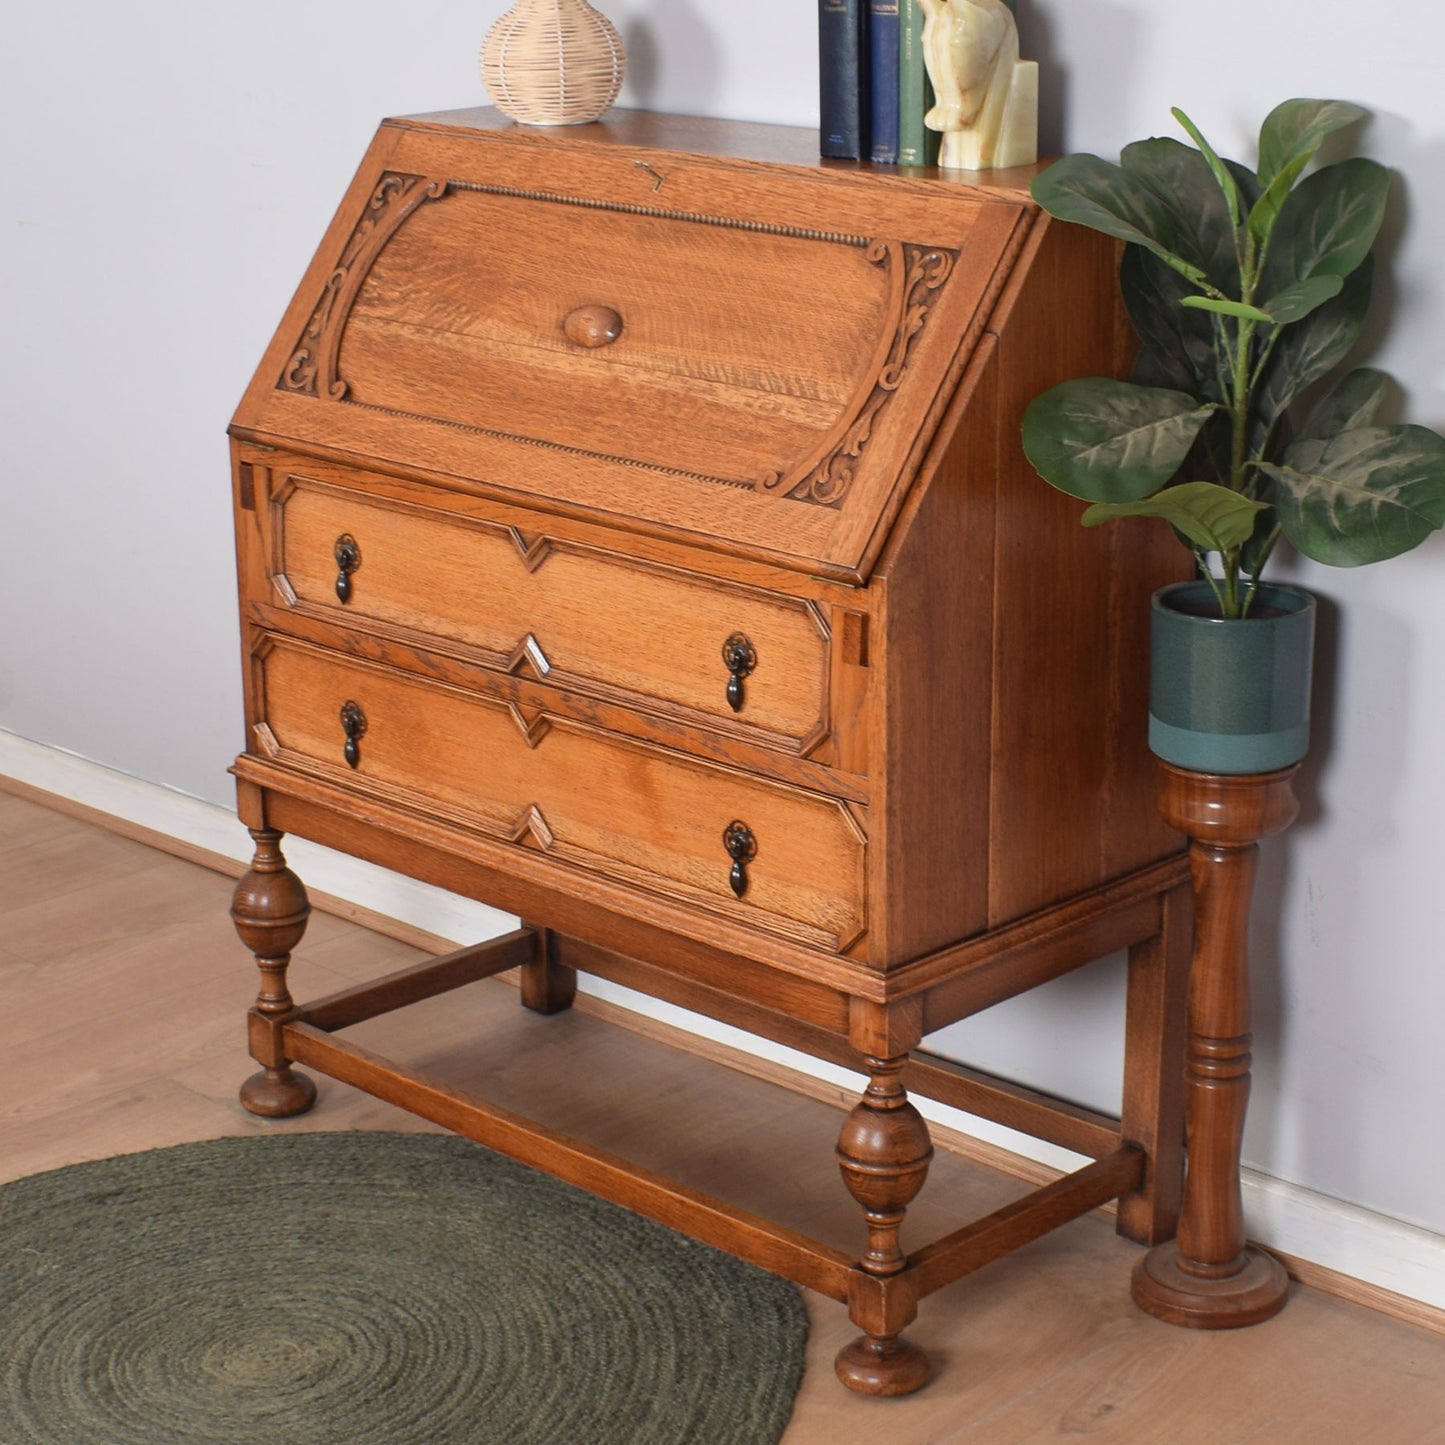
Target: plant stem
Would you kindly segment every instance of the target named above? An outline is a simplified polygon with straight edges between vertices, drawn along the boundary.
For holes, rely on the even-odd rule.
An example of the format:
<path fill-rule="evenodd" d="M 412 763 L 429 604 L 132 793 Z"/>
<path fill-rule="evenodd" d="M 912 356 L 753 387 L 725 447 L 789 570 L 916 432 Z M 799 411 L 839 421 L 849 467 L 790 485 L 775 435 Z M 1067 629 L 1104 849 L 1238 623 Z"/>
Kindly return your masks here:
<path fill-rule="evenodd" d="M 1221 559 L 1224 569 L 1224 593 L 1221 605 L 1222 614 L 1227 619 L 1238 619 L 1243 615 L 1240 603 L 1239 586 L 1239 560 L 1238 549 L 1231 549 L 1228 553 L 1222 554 Z"/>
<path fill-rule="evenodd" d="M 1195 548 L 1194 553 L 1197 567 L 1202 578 L 1208 582 L 1214 595 L 1222 616 L 1227 616 L 1224 595 L 1220 587 L 1219 580 L 1214 575 L 1208 564 L 1207 554 Z"/>
<path fill-rule="evenodd" d="M 1231 410 L 1232 418 L 1232 442 L 1229 486 L 1238 493 L 1243 491 L 1244 467 L 1247 444 L 1247 429 L 1250 394 L 1249 353 L 1255 322 L 1241 319 L 1238 323 L 1233 369 Z"/>
<path fill-rule="evenodd" d="M 1241 616 L 1247 616 L 1257 594 L 1260 583 L 1260 576 L 1270 557 L 1281 534 L 1281 528 L 1276 524 L 1258 558 L 1243 605 Z"/>
<path fill-rule="evenodd" d="M 1251 386 L 1250 353 L 1255 323 L 1242 317 L 1237 323 L 1233 364 L 1231 414 L 1232 432 L 1229 485 L 1237 493 L 1243 494 Z M 1225 587 L 1224 615 L 1228 618 L 1242 617 L 1239 590 L 1240 554 L 1238 547 L 1221 555 Z"/>

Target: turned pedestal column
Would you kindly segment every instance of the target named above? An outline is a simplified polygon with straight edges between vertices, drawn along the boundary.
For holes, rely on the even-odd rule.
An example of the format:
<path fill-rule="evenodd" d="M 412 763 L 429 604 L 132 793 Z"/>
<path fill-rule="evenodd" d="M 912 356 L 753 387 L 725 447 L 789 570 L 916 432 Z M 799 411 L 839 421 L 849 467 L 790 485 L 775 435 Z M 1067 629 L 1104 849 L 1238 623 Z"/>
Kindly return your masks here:
<path fill-rule="evenodd" d="M 1286 829 L 1298 811 L 1291 785 L 1297 766 L 1266 774 L 1222 775 L 1197 773 L 1160 762 L 1159 808 L 1166 821 L 1188 837 L 1196 920 L 1191 974 L 1185 1072 L 1187 1163 L 1183 1204 L 1177 1238 L 1150 1251 L 1133 1272 L 1133 1298 L 1142 1308 L 1168 1322 L 1199 1328 L 1227 1328 L 1255 1324 L 1275 1314 L 1284 1304 L 1288 1282 L 1282 1265 L 1270 1255 L 1245 1243 L 1240 1179 L 1240 1156 L 1250 1084 L 1251 1011 L 1247 938 L 1259 840 Z"/>

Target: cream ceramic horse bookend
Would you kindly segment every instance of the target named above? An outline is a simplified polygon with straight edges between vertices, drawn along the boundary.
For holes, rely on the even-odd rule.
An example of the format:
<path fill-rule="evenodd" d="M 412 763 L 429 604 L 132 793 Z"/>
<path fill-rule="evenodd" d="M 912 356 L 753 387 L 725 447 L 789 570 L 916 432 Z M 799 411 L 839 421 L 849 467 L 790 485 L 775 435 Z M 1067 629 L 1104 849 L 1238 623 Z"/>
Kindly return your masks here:
<path fill-rule="evenodd" d="M 1017 27 L 1012 13 L 1003 0 L 918 0 L 924 13 L 923 44 L 925 63 L 938 101 L 925 117 L 925 124 L 942 134 L 940 166 L 971 170 L 1030 164 L 1037 160 L 1038 63 L 1020 61 Z"/>

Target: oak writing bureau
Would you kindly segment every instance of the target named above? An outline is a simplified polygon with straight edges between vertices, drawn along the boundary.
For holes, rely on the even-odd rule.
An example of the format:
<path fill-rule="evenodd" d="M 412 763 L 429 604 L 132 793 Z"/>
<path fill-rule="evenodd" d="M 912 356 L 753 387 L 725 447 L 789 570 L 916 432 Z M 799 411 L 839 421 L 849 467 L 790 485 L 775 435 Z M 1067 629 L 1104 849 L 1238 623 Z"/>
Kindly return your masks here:
<path fill-rule="evenodd" d="M 902 1336 L 922 1296 L 1064 1221 L 1117 1197 L 1121 1231 L 1144 1242 L 1173 1232 L 1181 1171 L 1180 1086 L 1189 896 L 1179 840 L 1158 821 L 1144 737 L 1146 597 L 1179 565 L 1166 537 L 1155 560 L 1131 541 L 1128 566 L 1026 467 L 1017 442 L 1022 407 L 1050 383 L 1126 363 L 1108 242 L 1049 220 L 1027 198 L 1028 171 L 977 178 L 818 162 L 815 133 L 620 112 L 591 127 L 534 131 L 481 109 L 383 123 L 231 425 L 247 711 L 245 750 L 235 763 L 240 814 L 257 841 L 233 914 L 261 969 L 244 1105 L 280 1117 L 309 1108 L 315 1088 L 295 1063 L 343 1080 L 846 1302 L 862 1335 L 838 1357 L 843 1382 L 866 1393 L 904 1394 L 928 1378 L 927 1356 Z M 850 1256 L 650 1174 L 345 1042 L 346 1026 L 511 968 L 532 1010 L 567 1008 L 582 969 L 861 1071 L 870 1079 L 837 1144 L 843 1182 L 861 1205 L 859 1248 Z M 308 905 L 278 846 L 288 831 L 497 906 L 529 921 L 509 936 L 299 1007 L 285 981 Z M 1120 947 L 1130 950 L 1123 1119 L 1108 1119 L 926 1054 L 930 1032 Z M 912 1090 L 1075 1149 L 1095 1162 L 1006 1209 L 922 1246 L 901 1228 L 932 1151 Z"/>

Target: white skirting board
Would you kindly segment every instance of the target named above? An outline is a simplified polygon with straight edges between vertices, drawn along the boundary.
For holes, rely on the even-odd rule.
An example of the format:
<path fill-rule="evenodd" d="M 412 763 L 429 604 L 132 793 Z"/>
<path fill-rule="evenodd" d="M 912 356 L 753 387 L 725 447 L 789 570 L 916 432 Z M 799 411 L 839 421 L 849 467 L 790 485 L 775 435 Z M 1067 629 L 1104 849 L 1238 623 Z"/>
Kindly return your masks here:
<path fill-rule="evenodd" d="M 1445 1237 L 1247 1168 L 1242 1181 L 1249 1237 L 1288 1255 L 1418 1302 L 1434 1310 L 1445 1310 Z M 0 775 L 242 863 L 250 859 L 251 840 L 232 813 L 218 806 L 0 730 Z M 309 887 L 461 944 L 477 942 L 515 927 L 515 920 L 499 911 L 293 837 L 283 844 L 289 861 Z M 599 979 L 583 978 L 582 990 L 697 1035 L 826 1081 L 850 1097 L 862 1090 L 862 1077 Z M 921 1098 L 918 1105 L 931 1121 L 1053 1168 L 1070 1169 L 1083 1162 L 1066 1151 Z"/>

